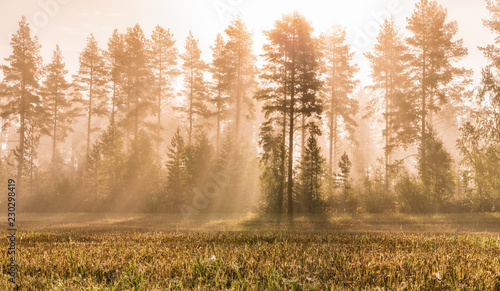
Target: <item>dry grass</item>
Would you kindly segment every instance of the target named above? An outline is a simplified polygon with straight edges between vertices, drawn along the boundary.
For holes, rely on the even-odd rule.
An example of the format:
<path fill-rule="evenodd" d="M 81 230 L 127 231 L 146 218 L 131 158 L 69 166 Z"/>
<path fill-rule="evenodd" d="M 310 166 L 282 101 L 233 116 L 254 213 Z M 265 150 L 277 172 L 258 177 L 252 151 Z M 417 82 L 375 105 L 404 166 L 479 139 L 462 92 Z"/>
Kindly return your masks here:
<path fill-rule="evenodd" d="M 80 215 L 61 224 L 56 224 L 56 215 L 40 223 L 54 223 L 53 228 L 24 220 L 24 227 L 31 230 L 18 233 L 19 284 L 22 290 L 180 290 L 190 289 L 211 290 L 223 289 L 246 290 L 305 290 L 370 289 L 381 287 L 392 289 L 488 289 L 500 288 L 500 237 L 487 226 L 499 217 L 477 216 L 467 228 L 475 228 L 483 221 L 489 234 L 441 233 L 438 228 L 432 233 L 427 230 L 409 232 L 395 231 L 391 233 L 384 232 L 393 218 L 375 217 L 329 217 L 324 220 L 319 219 L 299 218 L 293 226 L 268 218 L 253 217 L 245 220 L 229 219 L 212 219 L 196 228 L 190 224 L 171 221 L 171 225 L 157 226 L 169 229 L 177 225 L 179 230 L 166 232 L 152 232 L 147 225 L 161 222 L 166 217 L 143 217 L 143 225 L 134 225 L 135 217 L 87 217 Z M 14 287 L 7 284 L 7 251 L 1 251 L 0 290 Z M 397 225 L 430 225 L 423 217 L 408 217 L 410 222 L 403 224 L 401 220 Z M 346 224 L 356 230 L 373 230 L 360 232 L 345 232 L 340 226 Z M 7 250 L 7 241 L 2 239 L 1 250 Z M 261 224 L 269 226 L 271 231 L 258 229 Z M 429 220 L 453 220 L 444 216 Z M 279 226 L 286 230 L 281 232 L 273 229 Z M 382 224 L 383 231 L 373 231 Z"/>

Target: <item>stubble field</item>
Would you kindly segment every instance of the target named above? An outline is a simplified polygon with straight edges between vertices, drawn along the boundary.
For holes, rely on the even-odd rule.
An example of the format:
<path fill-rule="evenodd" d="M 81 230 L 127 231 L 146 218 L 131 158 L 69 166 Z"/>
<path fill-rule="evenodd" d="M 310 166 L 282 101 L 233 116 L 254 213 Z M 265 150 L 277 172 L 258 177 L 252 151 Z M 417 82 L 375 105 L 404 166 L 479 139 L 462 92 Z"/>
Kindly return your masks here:
<path fill-rule="evenodd" d="M 435 289 L 500 290 L 500 214 L 419 216 L 382 215 L 339 215 L 296 218 L 293 224 L 286 220 L 246 214 L 238 217 L 203 217 L 186 223 L 179 217 L 155 215 L 106 215 L 66 214 L 56 215 L 20 214 L 17 237 L 18 286 L 20 290 L 261 290 L 332 290 L 373 289 L 377 288 L 423 290 Z M 8 239 L 2 239 L 0 290 L 14 289 L 15 285 L 8 283 Z"/>

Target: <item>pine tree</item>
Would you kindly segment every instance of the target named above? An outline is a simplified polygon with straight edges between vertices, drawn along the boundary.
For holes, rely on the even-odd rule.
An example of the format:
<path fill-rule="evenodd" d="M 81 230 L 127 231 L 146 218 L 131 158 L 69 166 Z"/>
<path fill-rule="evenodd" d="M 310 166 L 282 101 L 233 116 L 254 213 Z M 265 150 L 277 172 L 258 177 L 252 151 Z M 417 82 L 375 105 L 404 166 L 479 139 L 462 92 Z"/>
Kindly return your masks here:
<path fill-rule="evenodd" d="M 432 125 L 432 113 L 438 111 L 441 105 L 449 101 L 451 88 L 450 83 L 455 79 L 467 73 L 463 68 L 454 67 L 454 63 L 467 56 L 467 49 L 463 47 L 463 39 L 453 40 L 458 31 L 457 21 L 446 22 L 447 11 L 435 1 L 421 0 L 416 4 L 414 12 L 408 19 L 407 29 L 413 34 L 406 40 L 413 56 L 411 63 L 412 72 L 415 83 L 413 90 L 417 96 L 419 119 L 421 126 L 420 132 L 421 146 L 425 145 L 425 141 L 427 137 L 428 127 Z M 421 157 L 422 165 L 421 171 L 426 172 L 426 157 Z M 424 150 L 420 154 L 424 154 L 428 151 Z"/>
<path fill-rule="evenodd" d="M 407 46 L 403 41 L 402 37 L 394 22 L 394 18 L 387 20 L 382 24 L 377 43 L 374 48 L 373 52 L 366 53 L 365 55 L 370 61 L 372 70 L 371 74 L 374 84 L 371 89 L 376 92 L 382 94 L 383 99 L 378 98 L 379 96 L 374 97 L 370 105 L 372 113 L 379 108 L 380 113 L 383 117 L 385 124 L 385 128 L 382 133 L 385 138 L 384 154 L 385 174 L 385 189 L 387 193 L 390 190 L 389 183 L 393 166 L 392 156 L 395 150 L 400 146 L 409 144 L 412 140 L 415 126 L 411 126 L 411 122 L 415 119 L 416 113 L 411 109 L 414 108 L 411 91 L 411 79 L 409 73 L 409 62 L 410 58 Z"/>
<path fill-rule="evenodd" d="M 67 136 L 72 130 L 71 125 L 76 114 L 71 101 L 68 97 L 68 91 L 70 86 L 65 77 L 68 72 L 65 68 L 62 53 L 58 45 L 57 45 L 53 55 L 52 61 L 46 68 L 47 75 L 44 84 L 43 92 L 44 98 L 45 110 L 47 111 L 52 128 L 51 137 L 52 135 L 52 162 L 55 162 L 57 151 L 57 144 L 60 140 L 62 143 Z"/>
<path fill-rule="evenodd" d="M 107 112 L 106 103 L 106 76 L 105 63 L 102 50 L 98 47 L 98 43 L 92 34 L 87 40 L 87 45 L 81 53 L 79 59 L 79 69 L 78 74 L 73 77 L 78 91 L 86 95 L 78 101 L 85 103 L 87 118 L 87 156 L 90 152 L 91 147 L 92 119 L 94 117 L 104 116 Z"/>
<path fill-rule="evenodd" d="M 194 131 L 195 123 L 199 123 L 201 118 L 207 118 L 209 113 L 207 107 L 208 96 L 207 95 L 207 87 L 204 78 L 204 73 L 207 69 L 207 65 L 201 58 L 201 51 L 198 45 L 199 41 L 195 39 L 191 32 L 190 32 L 186 40 L 185 51 L 181 56 L 183 62 L 182 66 L 186 91 L 187 103 L 181 110 L 186 115 L 188 122 L 188 145 L 192 145 L 192 139 Z"/>
<path fill-rule="evenodd" d="M 325 160 L 321 153 L 321 149 L 318 145 L 317 136 L 321 134 L 319 129 L 315 124 L 309 125 L 309 135 L 306 148 L 304 149 L 304 153 L 302 157 L 300 169 L 300 187 L 302 198 L 302 205 L 305 210 L 312 213 L 319 209 L 321 205 L 321 183 L 324 168 Z"/>
<path fill-rule="evenodd" d="M 347 153 L 344 152 L 338 164 L 340 171 L 340 176 L 342 183 L 343 190 L 342 188 L 344 206 L 348 206 L 349 202 L 350 179 L 350 175 L 352 164 Z"/>
<path fill-rule="evenodd" d="M 126 108 L 125 121 L 125 127 L 127 130 L 127 135 L 133 134 L 134 140 L 138 138 L 139 129 L 150 112 L 154 105 L 154 96 L 150 91 L 153 79 L 149 64 L 150 63 L 146 38 L 140 26 L 137 24 L 133 27 L 127 28 L 127 32 L 125 36 L 125 46 L 124 91 L 126 96 L 125 101 Z"/>
<path fill-rule="evenodd" d="M 354 74 L 360 69 L 353 62 L 354 53 L 352 53 L 349 46 L 346 42 L 346 30 L 342 27 L 338 25 L 333 27 L 330 32 L 321 36 L 322 41 L 321 45 L 324 85 L 322 89 L 322 93 L 325 101 L 325 113 L 328 119 L 329 166 L 333 170 L 337 160 L 339 143 L 338 139 L 342 123 L 345 129 L 352 137 L 356 124 L 352 117 L 355 115 L 358 109 L 358 101 L 350 97 L 359 81 L 354 78 Z"/>
<path fill-rule="evenodd" d="M 284 150 L 284 138 L 272 121 L 268 121 L 261 125 L 259 144 L 263 151 L 263 153 L 260 159 L 260 165 L 262 169 L 262 173 L 260 177 L 261 190 L 265 197 L 267 212 L 282 214 L 283 206 L 283 201 L 285 185 L 285 173 L 286 153 Z"/>
<path fill-rule="evenodd" d="M 285 16 L 276 22 L 274 29 L 267 32 L 268 42 L 264 47 L 266 64 L 265 71 L 262 77 L 265 82 L 265 86 L 256 97 L 261 100 L 265 101 L 264 108 L 268 125 L 280 120 L 284 121 L 282 127 L 288 122 L 281 137 L 283 142 L 282 149 L 284 149 L 286 128 L 288 131 L 287 205 L 289 215 L 293 214 L 293 203 L 294 137 L 297 117 L 304 114 L 313 116 L 313 112 L 320 113 L 321 108 L 318 104 L 317 93 L 320 85 L 317 74 L 317 54 L 312 35 L 312 27 L 303 16 L 297 13 L 293 13 Z M 318 108 L 316 110 L 307 111 L 312 108 Z M 278 193 L 278 198 L 282 194 Z"/>
<path fill-rule="evenodd" d="M 214 45 L 211 47 L 213 59 L 209 69 L 212 75 L 212 80 L 213 78 L 211 89 L 212 98 L 210 99 L 212 104 L 215 109 L 213 113 L 216 119 L 216 151 L 218 155 L 220 151 L 220 138 L 223 122 L 227 119 L 228 115 L 229 97 L 227 93 L 226 83 L 227 75 L 227 66 L 228 68 L 227 59 L 225 53 L 225 42 L 222 35 L 218 34 Z"/>
<path fill-rule="evenodd" d="M 178 52 L 175 46 L 175 41 L 171 32 L 159 26 L 156 26 L 151 38 L 151 63 L 155 80 L 153 92 L 154 90 L 156 97 L 156 106 L 154 110 L 157 116 L 156 135 L 155 139 L 157 143 L 156 147 L 158 156 L 160 152 L 162 127 L 161 124 L 161 116 L 165 101 L 167 101 L 173 97 L 173 83 L 175 78 L 178 74 L 177 63 Z"/>
<path fill-rule="evenodd" d="M 124 71 L 125 49 L 124 36 L 115 29 L 107 44 L 108 48 L 105 53 L 108 75 L 108 79 L 111 84 L 111 89 L 112 93 L 111 98 L 110 125 L 114 131 L 117 127 L 119 109 L 124 105 L 123 89 L 124 83 Z"/>
<path fill-rule="evenodd" d="M 163 203 L 171 206 L 167 208 L 173 209 L 175 206 L 179 206 L 186 194 L 187 179 L 188 175 L 186 167 L 187 166 L 186 155 L 186 150 L 183 138 L 181 135 L 178 127 L 171 141 L 171 145 L 168 149 L 168 155 L 167 170 L 168 172 L 166 189 L 168 200 Z"/>
<path fill-rule="evenodd" d="M 19 23 L 19 28 L 12 38 L 10 44 L 12 48 L 12 54 L 4 60 L 9 64 L 2 66 L 4 78 L 3 80 L 4 88 L 2 91 L 2 97 L 6 97 L 7 101 L 2 106 L 2 110 L 1 117 L 8 120 L 13 119 L 19 122 L 20 126 L 19 131 L 19 143 L 16 153 L 18 165 L 17 166 L 17 177 L 18 183 L 21 183 L 24 170 L 26 145 L 27 141 L 26 137 L 27 133 L 27 123 L 35 118 L 40 104 L 40 100 L 38 92 L 42 65 L 42 60 L 39 54 L 40 50 L 40 45 L 36 36 L 31 35 L 27 19 L 24 16 Z"/>
<path fill-rule="evenodd" d="M 450 154 L 445 149 L 442 141 L 436 136 L 436 132 L 431 127 L 427 133 L 423 144 L 419 145 L 418 166 L 419 174 L 422 180 L 426 192 L 430 197 L 436 207 L 441 210 L 450 197 L 454 188 L 454 179 L 452 169 L 453 161 Z"/>
<path fill-rule="evenodd" d="M 233 105 L 234 115 L 234 139 L 238 142 L 240 137 L 241 123 L 244 112 L 252 112 L 253 108 L 253 104 L 252 99 L 249 95 L 252 89 L 255 85 L 255 76 L 256 70 L 255 65 L 256 59 L 252 51 L 253 42 L 251 33 L 249 32 L 240 16 L 236 16 L 225 31 L 227 38 L 225 53 L 225 57 L 227 62 L 227 70 L 226 87 L 231 97 L 231 101 Z"/>
<path fill-rule="evenodd" d="M 494 43 L 480 48 L 489 62 L 483 69 L 475 107 L 468 122 L 461 126 L 461 138 L 456 142 L 462 157 L 462 165 L 464 173 L 464 181 L 472 195 L 474 206 L 474 211 L 490 211 L 498 208 L 498 202 L 495 206 L 495 200 L 499 201 L 500 193 L 500 131 L 498 126 L 500 122 L 500 84 L 498 80 L 500 73 L 500 1 L 486 0 L 490 18 L 484 21 L 484 25 L 496 36 Z"/>

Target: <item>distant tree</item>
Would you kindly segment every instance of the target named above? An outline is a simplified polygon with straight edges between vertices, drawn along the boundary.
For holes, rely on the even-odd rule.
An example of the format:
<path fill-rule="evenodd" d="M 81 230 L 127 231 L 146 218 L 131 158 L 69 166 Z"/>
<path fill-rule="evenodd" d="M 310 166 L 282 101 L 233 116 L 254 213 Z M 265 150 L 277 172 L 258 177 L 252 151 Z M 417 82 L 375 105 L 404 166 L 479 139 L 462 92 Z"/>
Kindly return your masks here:
<path fill-rule="evenodd" d="M 332 170 L 336 164 L 338 151 L 338 138 L 342 123 L 345 129 L 352 137 L 356 123 L 352 117 L 358 110 L 358 102 L 351 95 L 359 81 L 355 79 L 354 75 L 359 69 L 353 62 L 354 53 L 352 53 L 349 46 L 346 41 L 346 33 L 343 27 L 338 25 L 333 27 L 330 32 L 321 35 L 320 39 L 322 39 L 321 46 L 324 85 L 322 89 L 322 93 L 325 101 L 325 114 L 328 118 L 328 132 L 329 154 L 328 164 Z"/>
<path fill-rule="evenodd" d="M 125 36 L 124 85 L 126 113 L 125 118 L 125 126 L 127 135 L 133 134 L 134 141 L 138 138 L 139 130 L 144 121 L 148 116 L 154 105 L 154 95 L 151 94 L 151 88 L 153 77 L 151 70 L 148 49 L 148 43 L 140 26 L 137 24 L 133 27 L 128 27 Z"/>
<path fill-rule="evenodd" d="M 179 73 L 177 67 L 178 52 L 175 46 L 175 41 L 171 32 L 165 29 L 160 26 L 156 26 L 151 38 L 151 60 L 152 68 L 155 80 L 154 87 L 154 93 L 156 97 L 156 106 L 154 110 L 157 116 L 156 133 L 156 143 L 157 154 L 159 155 L 160 151 L 162 127 L 161 124 L 161 116 L 165 102 L 173 97 L 173 85 L 175 78 Z"/>
<path fill-rule="evenodd" d="M 404 42 L 401 35 L 392 18 L 385 21 L 382 25 L 378 38 L 378 42 L 375 46 L 374 51 L 364 54 L 370 61 L 372 70 L 371 74 L 374 84 L 371 89 L 382 94 L 384 98 L 374 97 L 370 105 L 372 113 L 382 106 L 382 114 L 385 124 L 385 128 L 382 133 L 385 138 L 384 154 L 385 175 L 385 192 L 389 191 L 393 165 L 392 155 L 397 148 L 411 143 L 415 134 L 414 130 L 417 126 L 411 126 L 411 122 L 414 122 L 416 118 L 416 113 L 414 109 L 411 91 L 411 80 L 409 68 L 409 62 L 410 58 L 408 48 Z"/>
<path fill-rule="evenodd" d="M 82 189 L 84 192 L 84 200 L 90 205 L 88 209 L 101 205 L 102 209 L 95 209 L 98 210 L 111 209 L 116 206 L 120 198 L 120 193 L 126 188 L 122 188 L 125 182 L 124 177 L 126 169 L 126 157 L 123 151 L 123 143 L 121 135 L 119 131 L 115 129 L 110 125 L 100 136 L 93 146 L 88 159 L 82 181 L 85 185 Z"/>
<path fill-rule="evenodd" d="M 465 69 L 453 66 L 456 62 L 464 58 L 467 54 L 467 49 L 463 47 L 463 39 L 453 40 L 458 31 L 457 21 L 446 22 L 447 11 L 435 1 L 421 0 L 416 3 L 414 12 L 408 19 L 408 29 L 411 35 L 407 40 L 412 55 L 412 59 L 410 64 L 415 85 L 413 89 L 416 96 L 417 109 L 421 126 L 420 132 L 421 148 L 428 137 L 427 130 L 432 124 L 432 113 L 438 111 L 441 105 L 446 103 L 450 100 L 451 81 L 467 73 Z M 420 157 L 422 174 L 427 171 L 426 157 Z M 428 151 L 421 151 L 425 155 Z"/>
<path fill-rule="evenodd" d="M 272 121 L 268 121 L 261 125 L 259 144 L 263 151 L 263 153 L 260 158 L 260 165 L 262 169 L 262 173 L 260 177 L 260 187 L 262 192 L 265 196 L 266 208 L 266 212 L 277 213 L 282 213 L 285 184 L 285 172 L 286 152 L 283 150 L 285 143 L 283 142 L 284 138 L 279 129 L 277 130 Z"/>
<path fill-rule="evenodd" d="M 300 173 L 299 183 L 302 197 L 302 205 L 305 210 L 312 213 L 318 210 L 321 205 L 322 187 L 322 179 L 324 168 L 325 160 L 321 153 L 321 149 L 318 144 L 317 136 L 321 134 L 319 129 L 315 124 L 308 127 L 310 131 L 306 147 L 303 154 L 300 167 L 301 172 Z"/>
<path fill-rule="evenodd" d="M 461 136 L 457 144 L 462 157 L 462 165 L 464 169 L 464 181 L 473 199 L 475 211 L 491 211 L 500 209 L 500 85 L 499 81 L 500 71 L 500 3 L 496 1 L 486 0 L 487 6 L 491 18 L 484 20 L 484 25 L 497 36 L 494 43 L 484 47 L 480 47 L 488 61 L 487 66 L 482 71 L 482 77 L 477 96 L 477 102 L 471 118 L 460 128 Z"/>
<path fill-rule="evenodd" d="M 227 70 L 226 87 L 231 97 L 231 102 L 234 106 L 234 137 L 237 142 L 240 137 L 241 120 L 243 116 L 243 112 L 252 112 L 253 108 L 253 102 L 249 95 L 252 89 L 255 85 L 255 78 L 256 70 L 255 65 L 256 59 L 252 51 L 253 42 L 251 33 L 249 32 L 240 16 L 236 16 L 225 31 L 227 38 L 225 53 L 225 58 L 227 62 Z"/>
<path fill-rule="evenodd" d="M 213 167 L 214 156 L 213 153 L 214 151 L 207 137 L 204 133 L 202 133 L 196 136 L 196 142 L 190 146 L 186 146 L 186 165 L 188 176 L 187 185 L 190 189 L 194 189 L 195 187 L 199 187 L 205 183 L 207 178 L 206 173 L 210 171 Z"/>
<path fill-rule="evenodd" d="M 186 155 L 186 150 L 183 138 L 178 127 L 171 141 L 171 145 L 168 149 L 168 153 L 167 170 L 168 172 L 166 188 L 166 194 L 167 201 L 162 201 L 162 204 L 170 206 L 168 210 L 173 210 L 175 206 L 179 207 L 182 202 L 187 190 L 188 175 L 186 167 L 187 166 Z"/>
<path fill-rule="evenodd" d="M 209 69 L 212 75 L 211 98 L 211 102 L 215 109 L 213 113 L 216 119 L 216 151 L 218 155 L 220 151 L 220 137 L 222 128 L 222 124 L 228 117 L 229 97 L 227 93 L 226 82 L 228 75 L 228 65 L 225 53 L 225 42 L 222 35 L 218 34 L 214 45 L 211 47 L 212 51 L 212 62 Z"/>
<path fill-rule="evenodd" d="M 51 135 L 52 137 L 52 162 L 55 162 L 57 154 L 57 144 L 60 140 L 62 142 L 72 130 L 71 124 L 76 116 L 77 113 L 73 106 L 72 100 L 69 99 L 68 92 L 70 86 L 65 77 L 68 72 L 65 68 L 62 53 L 58 45 L 57 45 L 53 55 L 52 61 L 46 68 L 47 75 L 44 83 L 43 92 L 45 108 L 52 127 Z"/>
<path fill-rule="evenodd" d="M 108 48 L 104 54 L 106 59 L 108 76 L 112 92 L 111 98 L 110 125 L 113 130 L 117 128 L 118 116 L 119 108 L 123 106 L 124 102 L 123 98 L 124 74 L 124 70 L 125 66 L 124 62 L 125 58 L 125 49 L 124 36 L 115 29 L 107 44 Z"/>
<path fill-rule="evenodd" d="M 204 73 L 207 69 L 207 65 L 201 58 L 201 51 L 198 45 L 199 41 L 195 39 L 191 32 L 190 32 L 186 40 L 185 51 L 181 56 L 183 62 L 182 66 L 187 99 L 187 104 L 180 108 L 187 118 L 189 126 L 188 131 L 188 146 L 192 144 L 193 129 L 195 126 L 195 122 L 199 121 L 199 119 L 208 117 L 209 112 L 207 106 L 208 98 L 207 93 L 207 85 L 204 79 Z"/>
<path fill-rule="evenodd" d="M 106 87 L 106 68 L 102 50 L 98 47 L 98 43 L 92 34 L 87 40 L 87 44 L 85 48 L 81 53 L 79 59 L 79 69 L 78 74 L 74 76 L 74 81 L 78 91 L 82 92 L 85 96 L 79 100 L 81 103 L 85 104 L 87 115 L 87 156 L 90 152 L 91 147 L 92 119 L 94 117 L 104 116 L 107 112 Z"/>
<path fill-rule="evenodd" d="M 341 157 L 340 161 L 339 161 L 338 165 L 340 169 L 340 177 L 342 184 L 343 203 L 345 207 L 350 209 L 351 211 L 353 207 L 352 206 L 352 198 L 350 194 L 351 194 L 350 176 L 352 165 L 352 164 L 347 153 L 344 153 Z"/>
<path fill-rule="evenodd" d="M 4 77 L 3 82 L 3 89 L 1 92 L 1 96 L 6 98 L 1 107 L 1 117 L 7 120 L 19 122 L 19 143 L 16 150 L 17 164 L 17 180 L 21 184 L 26 162 L 25 158 L 27 143 L 28 141 L 26 137 L 30 120 L 34 121 L 39 113 L 37 108 L 40 108 L 39 85 L 39 81 L 42 71 L 42 60 L 40 56 L 40 45 L 36 36 L 31 35 L 27 19 L 24 16 L 19 23 L 19 28 L 12 38 L 10 43 L 12 50 L 12 54 L 6 59 L 7 65 L 3 65 L 2 68 Z M 36 143 L 30 146 L 35 150 Z"/>
<path fill-rule="evenodd" d="M 126 162 L 126 169 L 124 174 L 124 178 L 122 194 L 124 197 L 123 201 L 117 201 L 121 204 L 120 206 L 133 211 L 140 211 L 149 205 L 154 199 L 159 187 L 158 178 L 160 175 L 160 165 L 157 158 L 152 141 L 149 135 L 145 130 L 141 129 L 136 136 L 131 142 L 131 146 L 130 153 L 127 157 Z"/>
<path fill-rule="evenodd" d="M 321 110 L 317 96 L 320 84 L 317 74 L 317 54 L 312 35 L 312 28 L 309 22 L 301 15 L 297 13 L 286 15 L 276 22 L 274 28 L 266 33 L 269 42 L 264 46 L 265 54 L 265 71 L 261 78 L 265 81 L 264 88 L 255 96 L 265 102 L 263 109 L 266 115 L 266 126 L 274 126 L 271 124 L 282 120 L 282 124 L 277 126 L 285 126 L 288 117 L 287 128 L 283 127 L 281 156 L 284 160 L 285 129 L 288 129 L 288 137 L 287 202 L 289 216 L 293 211 L 293 206 L 294 136 L 296 129 L 296 118 L 302 115 L 317 117 Z M 265 132 L 260 136 L 268 138 Z M 314 107 L 318 110 L 309 110 Z M 279 172 L 284 173 L 284 168 Z M 278 198 L 282 194 L 278 193 Z"/>

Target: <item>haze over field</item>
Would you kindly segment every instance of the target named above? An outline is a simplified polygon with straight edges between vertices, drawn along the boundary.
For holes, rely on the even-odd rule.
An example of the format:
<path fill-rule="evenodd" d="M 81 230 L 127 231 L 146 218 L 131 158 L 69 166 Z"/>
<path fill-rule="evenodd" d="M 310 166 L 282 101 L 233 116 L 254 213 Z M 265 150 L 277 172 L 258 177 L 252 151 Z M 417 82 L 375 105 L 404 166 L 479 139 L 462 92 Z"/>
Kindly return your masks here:
<path fill-rule="evenodd" d="M 162 212 L 181 213 L 187 217 L 204 213 L 251 212 L 289 213 L 360 212 L 431 212 L 496 211 L 500 205 L 498 176 L 497 101 L 497 26 L 500 22 L 497 1 L 345 1 L 145 1 L 105 1 L 40 0 L 27 7 L 24 2 L 2 1 L 2 25 L 0 29 L 2 133 L 0 137 L 3 177 L 17 177 L 25 202 L 21 204 L 26 211 Z"/>

